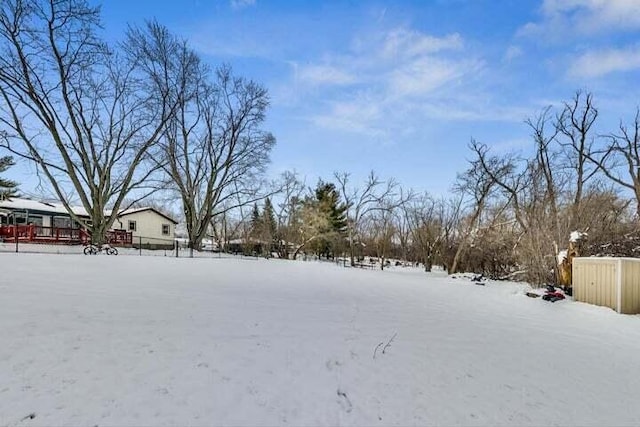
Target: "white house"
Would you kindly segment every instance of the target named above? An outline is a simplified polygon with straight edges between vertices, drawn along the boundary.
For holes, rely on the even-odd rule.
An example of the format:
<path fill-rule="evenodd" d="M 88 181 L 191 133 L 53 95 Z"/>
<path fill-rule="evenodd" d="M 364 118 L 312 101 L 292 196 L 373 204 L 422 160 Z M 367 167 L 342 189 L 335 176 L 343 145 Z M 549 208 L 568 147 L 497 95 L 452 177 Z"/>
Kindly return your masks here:
<path fill-rule="evenodd" d="M 72 223 L 71 218 L 63 204 L 50 202 L 33 200 L 24 198 L 13 197 L 10 199 L 0 200 L 0 212 L 2 213 L 1 222 L 7 224 L 27 224 L 29 223 L 44 227 L 74 228 L 78 228 L 80 225 Z M 75 206 L 70 208 L 79 218 L 88 220 L 89 216 L 84 208 Z"/>
<path fill-rule="evenodd" d="M 37 227 L 39 235 L 52 235 L 53 229 L 84 229 L 90 219 L 85 209 L 81 207 L 71 206 L 73 213 L 84 223 L 79 224 L 71 218 L 66 209 L 61 203 L 46 202 L 14 197 L 7 200 L 0 200 L 0 224 L 13 224 L 22 225 L 31 224 Z M 118 214 L 112 228 L 116 230 L 123 230 L 132 233 L 132 244 L 136 247 L 142 243 L 142 247 L 157 248 L 170 248 L 174 246 L 174 234 L 177 221 L 152 207 L 126 209 Z M 105 211 L 105 215 L 112 215 L 112 211 Z"/>
<path fill-rule="evenodd" d="M 138 208 L 128 209 L 120 213 L 117 217 L 114 223 L 114 228 L 121 229 L 131 232 L 133 237 L 132 241 L 134 246 L 142 245 L 152 247 L 174 247 L 175 228 L 178 223 L 176 220 L 151 207 Z"/>

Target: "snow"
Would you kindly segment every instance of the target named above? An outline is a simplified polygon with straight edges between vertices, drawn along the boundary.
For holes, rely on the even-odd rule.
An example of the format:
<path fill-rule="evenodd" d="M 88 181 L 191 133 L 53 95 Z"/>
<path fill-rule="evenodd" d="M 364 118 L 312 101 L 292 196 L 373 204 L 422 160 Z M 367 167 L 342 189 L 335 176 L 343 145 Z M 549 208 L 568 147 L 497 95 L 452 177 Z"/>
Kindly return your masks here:
<path fill-rule="evenodd" d="M 49 212 L 53 214 L 63 214 L 68 215 L 68 212 L 62 203 L 46 202 L 14 197 L 10 199 L 0 201 L 0 208 L 3 208 L 13 210 L 19 210 L 40 211 Z M 87 212 L 83 207 L 77 206 L 71 206 L 71 210 L 77 215 L 82 216 L 88 216 Z"/>
<path fill-rule="evenodd" d="M 640 407 L 636 403 L 640 390 L 640 316 L 621 316 L 608 309 L 569 301 L 553 303 L 525 297 L 525 284 L 489 282 L 480 287 L 465 279 L 452 279 L 441 273 L 427 274 L 409 267 L 373 271 L 344 268 L 328 263 L 246 259 L 178 259 L 169 257 L 93 256 L 1 253 L 0 268 L 0 426 L 81 425 L 438 425 L 640 425 Z"/>
<path fill-rule="evenodd" d="M 576 243 L 577 242 L 581 240 L 582 238 L 587 236 L 588 234 L 583 232 L 575 231 L 574 231 L 570 233 L 570 242 Z"/>
<path fill-rule="evenodd" d="M 79 245 L 36 244 L 19 242 L 19 253 L 28 254 L 56 254 L 79 255 L 83 255 L 84 246 Z M 175 249 L 160 249 L 154 250 L 130 248 L 117 247 L 118 252 L 118 256 L 141 256 L 175 257 Z M 201 251 L 194 251 L 193 256 L 197 258 L 236 258 L 234 255 L 217 252 L 213 252 L 210 250 L 203 250 Z M 10 241 L 0 242 L 0 254 L 3 252 L 15 252 L 15 242 Z M 190 257 L 191 254 L 188 248 L 181 247 L 179 250 L 179 257 L 182 258 Z"/>
<path fill-rule="evenodd" d="M 557 257 L 557 264 L 560 265 L 567 259 L 568 255 L 568 251 L 566 250 L 562 250 L 558 252 Z"/>

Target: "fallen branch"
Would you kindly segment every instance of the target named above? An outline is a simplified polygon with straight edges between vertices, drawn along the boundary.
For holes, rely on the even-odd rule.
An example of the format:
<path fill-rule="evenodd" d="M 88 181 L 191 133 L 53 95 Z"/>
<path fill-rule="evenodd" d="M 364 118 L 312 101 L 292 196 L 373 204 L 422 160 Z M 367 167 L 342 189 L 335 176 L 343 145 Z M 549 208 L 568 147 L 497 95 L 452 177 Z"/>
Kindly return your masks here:
<path fill-rule="evenodd" d="M 373 359 L 375 359 L 377 350 L 381 347 L 380 346 L 384 345 L 384 342 L 381 342 L 375 347 L 373 355 Z"/>
<path fill-rule="evenodd" d="M 375 359 L 377 354 L 377 352 L 382 346 L 382 354 L 385 354 L 387 349 L 391 346 L 391 344 L 397 335 L 397 333 L 395 333 L 387 342 L 385 345 L 384 341 L 379 343 L 378 344 L 375 348 L 373 354 L 373 359 Z"/>
<path fill-rule="evenodd" d="M 383 348 L 382 353 L 383 354 L 385 354 L 386 350 L 391 346 L 391 343 L 397 335 L 397 333 L 395 333 Z"/>

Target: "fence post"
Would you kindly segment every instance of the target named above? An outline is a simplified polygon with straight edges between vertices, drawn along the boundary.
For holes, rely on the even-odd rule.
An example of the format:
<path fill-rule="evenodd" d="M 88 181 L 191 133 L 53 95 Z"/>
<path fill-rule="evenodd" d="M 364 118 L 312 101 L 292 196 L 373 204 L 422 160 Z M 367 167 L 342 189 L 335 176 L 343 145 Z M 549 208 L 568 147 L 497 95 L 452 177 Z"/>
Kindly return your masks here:
<path fill-rule="evenodd" d="M 142 256 L 142 238 L 143 237 L 139 236 L 139 255 Z"/>
<path fill-rule="evenodd" d="M 18 224 L 14 225 L 15 247 L 15 252 L 18 253 L 19 251 L 18 233 L 18 229 L 17 225 Z"/>
<path fill-rule="evenodd" d="M 177 240 L 174 240 L 175 252 L 175 257 L 178 258 L 179 256 L 179 244 Z"/>

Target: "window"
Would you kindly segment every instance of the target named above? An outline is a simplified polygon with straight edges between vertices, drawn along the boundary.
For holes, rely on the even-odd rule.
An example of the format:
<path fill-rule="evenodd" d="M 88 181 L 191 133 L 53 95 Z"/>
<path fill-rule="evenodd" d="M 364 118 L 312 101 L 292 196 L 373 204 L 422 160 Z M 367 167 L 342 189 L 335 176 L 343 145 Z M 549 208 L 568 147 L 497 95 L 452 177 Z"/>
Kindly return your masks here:
<path fill-rule="evenodd" d="M 162 234 L 165 235 L 169 235 L 170 233 L 170 228 L 169 224 L 162 224 Z"/>
<path fill-rule="evenodd" d="M 28 217 L 28 224 L 30 224 L 38 226 L 42 226 L 43 224 L 43 218 L 42 216 L 30 215 Z"/>
<path fill-rule="evenodd" d="M 128 230 L 131 231 L 136 231 L 137 227 L 136 221 L 129 220 L 128 223 Z"/>
<path fill-rule="evenodd" d="M 70 218 L 66 217 L 62 217 L 56 216 L 57 217 L 53 217 L 53 227 L 60 228 L 71 228 L 72 224 Z"/>

